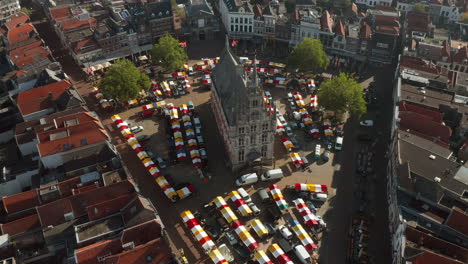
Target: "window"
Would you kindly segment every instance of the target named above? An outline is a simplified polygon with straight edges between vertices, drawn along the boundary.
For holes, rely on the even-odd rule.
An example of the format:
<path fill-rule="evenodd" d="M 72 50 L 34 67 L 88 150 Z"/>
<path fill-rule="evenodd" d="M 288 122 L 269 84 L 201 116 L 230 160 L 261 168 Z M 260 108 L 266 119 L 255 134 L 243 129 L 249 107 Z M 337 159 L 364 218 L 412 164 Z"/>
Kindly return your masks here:
<path fill-rule="evenodd" d="M 249 24 L 252 24 L 252 18 L 249 18 Z"/>
<path fill-rule="evenodd" d="M 234 24 L 234 18 L 232 16 L 230 20 L 232 24 L 233 22 Z"/>
<path fill-rule="evenodd" d="M 239 134 L 244 134 L 245 132 L 245 128 L 243 127 L 239 127 L 238 130 Z"/>
<path fill-rule="evenodd" d="M 267 155 L 268 147 L 267 145 L 263 145 L 261 149 L 261 153 L 262 157 L 266 157 Z"/>
<path fill-rule="evenodd" d="M 266 143 L 268 140 L 268 134 L 262 134 L 262 143 Z"/>
<path fill-rule="evenodd" d="M 251 125 L 250 129 L 251 127 L 250 132 L 252 133 L 256 132 L 257 128 L 256 125 Z"/>
<path fill-rule="evenodd" d="M 266 123 L 262 124 L 262 131 L 267 131 L 269 128 L 269 123 Z"/>
<path fill-rule="evenodd" d="M 230 27 L 232 32 L 233 30 L 234 32 L 234 26 L 232 25 Z"/>
<path fill-rule="evenodd" d="M 241 18 L 243 17 L 239 18 L 239 23 L 243 23 L 243 18 Z"/>
<path fill-rule="evenodd" d="M 235 32 L 238 32 L 238 25 L 235 25 Z"/>
<path fill-rule="evenodd" d="M 256 135 L 251 135 L 250 139 L 250 143 L 253 145 L 256 144 Z"/>
<path fill-rule="evenodd" d="M 254 107 L 258 107 L 258 100 L 253 100 L 252 103 L 253 108 Z"/>
<path fill-rule="evenodd" d="M 247 29 L 248 29 L 247 26 L 244 26 L 244 32 L 248 32 Z"/>
<path fill-rule="evenodd" d="M 240 146 L 244 146 L 245 145 L 245 141 L 243 137 L 239 137 L 238 141 L 238 145 Z"/>
<path fill-rule="evenodd" d="M 236 16 L 235 20 L 235 23 L 238 23 L 238 18 Z"/>
<path fill-rule="evenodd" d="M 257 111 L 253 111 L 252 114 L 251 120 L 259 120 L 259 112 Z"/>
<path fill-rule="evenodd" d="M 239 151 L 238 155 L 238 159 L 240 162 L 244 161 L 244 155 L 245 157 L 244 152 L 244 150 L 242 149 L 240 150 Z"/>
<path fill-rule="evenodd" d="M 252 26 L 249 26 L 249 32 L 252 32 Z"/>

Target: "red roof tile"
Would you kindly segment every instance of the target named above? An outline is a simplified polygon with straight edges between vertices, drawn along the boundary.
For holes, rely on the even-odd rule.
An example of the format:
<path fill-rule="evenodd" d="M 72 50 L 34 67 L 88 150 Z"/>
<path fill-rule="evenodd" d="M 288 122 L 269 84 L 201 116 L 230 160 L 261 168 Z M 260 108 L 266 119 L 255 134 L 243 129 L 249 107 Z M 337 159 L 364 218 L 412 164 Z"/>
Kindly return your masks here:
<path fill-rule="evenodd" d="M 10 21 L 5 22 L 4 24 L 7 29 L 8 30 L 12 30 L 12 29 L 17 27 L 22 24 L 29 22 L 30 18 L 22 12 L 19 12 L 11 16 L 10 17 Z"/>
<path fill-rule="evenodd" d="M 98 182 L 91 184 L 81 187 L 79 187 L 73 190 L 73 194 L 75 195 L 81 193 L 82 193 L 99 188 L 101 187 L 101 184 Z"/>
<path fill-rule="evenodd" d="M 411 104 L 409 104 L 404 101 L 402 101 L 399 105 L 399 111 L 402 112 L 412 112 L 417 113 L 423 115 L 427 117 L 433 121 L 438 123 L 442 123 L 444 114 L 440 112 L 434 111 L 421 107 Z"/>
<path fill-rule="evenodd" d="M 71 19 L 66 19 L 59 22 L 58 21 L 58 25 L 62 28 L 63 31 L 67 31 L 72 29 L 76 29 L 84 27 L 91 27 L 95 28 L 97 26 L 97 22 L 96 19 L 92 18 L 81 20 L 77 18 L 69 18 Z"/>
<path fill-rule="evenodd" d="M 22 211 L 28 209 L 32 208 L 41 204 L 41 202 L 36 189 L 32 190 L 13 195 L 5 197 L 2 199 L 5 210 L 8 214 L 10 214 Z"/>
<path fill-rule="evenodd" d="M 122 251 L 122 244 L 119 238 L 115 238 L 117 239 L 100 241 L 94 244 L 81 248 L 75 250 L 75 259 L 78 264 L 101 264 L 101 257 L 109 256 L 118 253 Z"/>
<path fill-rule="evenodd" d="M 98 121 L 87 122 L 72 126 L 61 128 L 39 133 L 37 135 L 39 139 L 38 147 L 39 153 L 41 157 L 49 156 L 55 154 L 72 150 L 86 146 L 96 144 L 108 140 L 109 136 L 102 126 Z M 58 138 L 54 140 L 50 140 L 50 135 L 56 135 L 59 133 L 67 134 L 62 138 Z"/>
<path fill-rule="evenodd" d="M 8 234 L 11 236 L 18 234 L 24 233 L 41 227 L 39 220 L 38 214 L 34 214 L 17 220 L 6 223 L 1 225 L 1 228 L 2 234 Z"/>
<path fill-rule="evenodd" d="M 453 61 L 459 64 L 467 64 L 468 62 L 468 47 L 466 46 L 464 46 L 457 51 L 453 57 Z"/>
<path fill-rule="evenodd" d="M 416 113 L 404 113 L 400 112 L 400 129 L 404 131 L 408 129 L 421 133 L 433 138 L 438 138 L 442 141 L 448 143 L 452 132 L 451 128 L 449 127 L 433 121 L 426 116 Z"/>
<path fill-rule="evenodd" d="M 327 10 L 325 11 L 324 11 L 322 16 L 321 19 L 321 29 L 324 30 L 328 29 L 330 31 L 328 32 L 333 32 L 332 28 L 333 24 L 333 19 L 332 19 L 330 14 Z"/>
<path fill-rule="evenodd" d="M 52 20 L 60 20 L 62 19 L 71 17 L 72 15 L 71 11 L 69 7 L 64 7 L 66 8 L 61 8 L 51 9 L 50 11 Z"/>
<path fill-rule="evenodd" d="M 340 19 L 336 25 L 335 24 L 334 32 L 335 34 L 345 36 L 346 32 L 345 31 L 344 26 L 341 20 Z"/>
<path fill-rule="evenodd" d="M 468 264 L 468 249 L 462 247 L 436 237 L 430 234 L 425 233 L 411 226 L 407 226 L 405 232 L 406 241 L 410 241 L 433 251 L 437 251 L 444 255 L 453 257 L 453 258 Z"/>
<path fill-rule="evenodd" d="M 17 104 L 20 111 L 23 116 L 38 112 L 44 110 L 54 107 L 54 101 L 64 93 L 67 89 L 71 88 L 71 83 L 68 81 L 61 81 L 28 90 L 19 94 L 17 100 Z"/>
<path fill-rule="evenodd" d="M 408 12 L 407 21 L 408 32 L 412 32 L 413 31 L 429 33 L 430 16 L 426 13 L 412 12 Z"/>
<path fill-rule="evenodd" d="M 446 225 L 468 236 L 468 214 L 466 214 L 460 209 L 456 207 L 454 207 L 447 221 Z"/>
<path fill-rule="evenodd" d="M 12 29 L 7 32 L 7 36 L 9 44 L 12 45 L 27 40 L 32 37 L 32 35 L 36 33 L 35 29 L 31 23 L 28 23 Z"/>
<path fill-rule="evenodd" d="M 73 46 L 74 46 L 73 49 L 76 54 L 81 54 L 83 53 L 83 49 L 86 48 L 86 52 L 89 52 L 95 50 L 99 48 L 96 42 L 92 37 L 85 39 L 74 43 Z"/>
<path fill-rule="evenodd" d="M 440 255 L 430 251 L 424 250 L 423 251 L 423 252 L 412 257 L 406 258 L 406 261 L 411 263 L 414 264 L 442 264 L 440 263 L 449 264 L 463 264 L 462 262 Z"/>
<path fill-rule="evenodd" d="M 49 49 L 43 46 L 43 42 L 40 40 L 29 44 L 15 49 L 10 51 L 9 55 L 12 62 L 19 70 L 21 70 L 30 65 L 36 62 L 39 62 L 44 59 L 48 57 L 51 53 Z"/>
<path fill-rule="evenodd" d="M 370 26 L 365 22 L 362 22 L 361 25 L 359 36 L 360 39 L 364 39 L 368 40 L 371 39 L 372 30 Z"/>
<path fill-rule="evenodd" d="M 422 59 L 420 58 L 403 55 L 402 55 L 400 59 L 400 67 L 402 68 L 406 68 L 424 71 L 430 73 L 435 74 L 439 74 L 438 70 L 437 69 L 434 64 L 429 64 Z"/>
<path fill-rule="evenodd" d="M 443 42 L 441 54 L 442 57 L 446 57 L 450 58 L 451 54 L 450 46 L 449 45 L 447 40 L 444 40 Z"/>
<path fill-rule="evenodd" d="M 72 195 L 72 190 L 78 187 L 76 186 L 81 183 L 81 178 L 78 176 L 73 178 L 57 183 L 59 184 L 57 185 L 62 198 L 67 197 Z"/>
<path fill-rule="evenodd" d="M 117 264 L 140 263 L 156 264 L 163 263 L 168 263 L 171 259 L 171 253 L 167 245 L 164 240 L 160 239 L 156 239 L 144 245 L 139 246 L 135 248 L 107 258 L 104 260 L 104 264 Z"/>
<path fill-rule="evenodd" d="M 73 211 L 74 217 L 79 217 L 87 214 L 87 207 L 113 199 L 116 197 L 135 192 L 134 187 L 129 181 L 123 181 L 114 184 L 65 198 L 46 204 L 37 208 L 42 227 L 52 225 L 54 226 L 65 222 L 64 215 Z"/>
<path fill-rule="evenodd" d="M 91 221 L 102 218 L 106 216 L 108 216 L 118 212 L 128 204 L 131 200 L 135 198 L 136 194 L 134 192 L 133 194 L 129 194 L 123 195 L 114 199 L 95 204 L 87 207 L 87 212 L 89 220 Z"/>
<path fill-rule="evenodd" d="M 161 225 L 158 220 L 154 219 L 153 220 L 145 222 L 135 226 L 126 229 L 122 232 L 121 237 L 122 244 L 127 244 L 125 243 L 133 242 L 136 246 L 144 244 L 150 241 L 161 237 Z"/>

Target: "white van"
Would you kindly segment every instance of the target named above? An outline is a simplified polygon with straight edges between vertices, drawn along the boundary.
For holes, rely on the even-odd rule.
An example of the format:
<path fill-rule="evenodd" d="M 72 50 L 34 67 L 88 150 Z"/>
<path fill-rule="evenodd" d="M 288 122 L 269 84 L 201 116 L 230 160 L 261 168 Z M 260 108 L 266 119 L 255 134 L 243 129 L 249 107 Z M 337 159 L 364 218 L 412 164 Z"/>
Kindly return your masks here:
<path fill-rule="evenodd" d="M 312 201 L 316 201 L 325 202 L 327 200 L 328 196 L 326 193 L 312 193 L 310 194 L 310 198 Z"/>
<path fill-rule="evenodd" d="M 262 181 L 266 181 L 270 180 L 279 179 L 283 177 L 283 173 L 281 169 L 272 169 L 274 170 L 269 170 L 265 172 L 265 173 L 261 175 L 261 179 Z"/>
<path fill-rule="evenodd" d="M 245 189 L 241 187 L 242 188 L 238 188 L 237 191 L 242 198 L 246 203 L 250 203 L 252 202 L 251 198 L 245 190 Z"/>
<path fill-rule="evenodd" d="M 295 254 L 300 261 L 301 263 L 306 264 L 312 263 L 311 257 L 310 255 L 307 251 L 303 245 L 296 245 L 298 246 L 294 246 L 294 250 Z"/>
<path fill-rule="evenodd" d="M 258 182 L 258 175 L 255 173 L 249 173 L 251 174 L 246 174 L 242 176 L 236 180 L 236 184 L 237 186 L 241 186 L 250 184 L 254 184 L 254 183 Z"/>
<path fill-rule="evenodd" d="M 199 128 L 200 130 L 201 126 L 201 123 L 199 118 L 198 117 L 194 117 L 193 120 L 195 128 Z"/>
<path fill-rule="evenodd" d="M 336 137 L 335 148 L 337 150 L 342 150 L 343 138 L 344 137 Z"/>

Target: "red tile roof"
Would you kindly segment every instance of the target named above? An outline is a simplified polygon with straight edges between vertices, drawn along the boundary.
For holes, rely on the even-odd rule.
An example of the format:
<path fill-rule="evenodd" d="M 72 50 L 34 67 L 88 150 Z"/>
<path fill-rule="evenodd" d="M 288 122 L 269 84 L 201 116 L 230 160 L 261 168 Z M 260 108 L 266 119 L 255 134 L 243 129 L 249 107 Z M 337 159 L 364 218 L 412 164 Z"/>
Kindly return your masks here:
<path fill-rule="evenodd" d="M 414 264 L 442 264 L 440 263 L 447 264 L 462 264 L 464 263 L 435 253 L 430 251 L 423 250 L 423 252 L 412 257 L 406 258 L 406 261 L 411 263 Z"/>
<path fill-rule="evenodd" d="M 429 33 L 430 16 L 426 13 L 412 12 L 408 12 L 407 21 L 407 27 L 409 32 L 415 31 Z"/>
<path fill-rule="evenodd" d="M 79 217 L 87 214 L 87 207 L 113 199 L 116 197 L 135 192 L 134 187 L 129 181 L 123 181 L 117 183 L 68 197 L 46 204 L 37 208 L 42 227 L 52 225 L 54 226 L 65 222 L 64 215 L 73 211 L 74 217 Z"/>
<path fill-rule="evenodd" d="M 132 249 L 110 257 L 106 258 L 103 263 L 106 264 L 117 264 L 140 263 L 156 264 L 163 263 L 168 263 L 171 259 L 171 253 L 166 243 L 161 239 L 156 239 L 144 245 L 139 246 Z"/>
<path fill-rule="evenodd" d="M 61 28 L 63 31 L 67 31 L 72 29 L 76 29 L 84 27 L 91 27 L 95 28 L 97 25 L 97 20 L 93 18 L 92 18 L 81 20 L 77 18 L 68 18 L 70 19 L 65 19 L 58 22 L 57 23 Z"/>
<path fill-rule="evenodd" d="M 5 22 L 4 24 L 7 29 L 7 30 L 11 30 L 17 27 L 22 24 L 29 22 L 30 18 L 22 12 L 19 12 L 11 16 L 10 17 L 10 21 Z"/>
<path fill-rule="evenodd" d="M 433 251 L 436 251 L 444 255 L 453 257 L 454 258 L 465 263 L 468 263 L 468 249 L 462 247 L 451 243 L 436 237 L 430 234 L 425 233 L 411 226 L 407 226 L 405 232 L 406 241 L 410 241 Z"/>
<path fill-rule="evenodd" d="M 325 11 L 324 11 L 322 16 L 321 19 L 321 29 L 324 30 L 328 29 L 330 31 L 328 32 L 333 32 L 332 28 L 333 24 L 333 19 L 332 19 L 330 14 L 327 10 Z"/>
<path fill-rule="evenodd" d="M 24 233 L 41 227 L 39 220 L 38 214 L 34 214 L 29 216 L 13 221 L 3 224 L 0 226 L 1 228 L 2 234 L 8 234 L 11 236 L 18 234 Z"/>
<path fill-rule="evenodd" d="M 365 22 L 362 22 L 361 25 L 359 36 L 360 39 L 364 39 L 369 40 L 371 39 L 372 30 L 370 26 Z"/>
<path fill-rule="evenodd" d="M 121 240 L 123 244 L 130 243 L 128 242 L 133 242 L 136 246 L 144 244 L 150 241 L 161 237 L 161 225 L 159 221 L 155 219 L 148 221 L 124 230 L 121 235 Z"/>
<path fill-rule="evenodd" d="M 411 104 L 409 104 L 404 101 L 402 101 L 399 105 L 399 111 L 402 112 L 412 112 L 420 114 L 425 116 L 433 121 L 438 123 L 442 123 L 443 121 L 444 114 L 443 113 L 427 109 L 428 108 L 421 107 Z"/>
<path fill-rule="evenodd" d="M 336 25 L 335 24 L 334 32 L 335 34 L 345 36 L 346 32 L 345 31 L 344 26 L 341 20 L 340 19 Z"/>
<path fill-rule="evenodd" d="M 407 129 L 417 131 L 415 132 L 421 133 L 433 138 L 438 138 L 442 141 L 448 143 L 452 132 L 451 128 L 440 123 L 432 121 L 431 119 L 424 115 L 419 114 L 410 112 L 411 113 L 404 113 L 400 112 L 400 129 L 406 131 Z"/>
<path fill-rule="evenodd" d="M 89 52 L 95 50 L 99 48 L 96 42 L 92 37 L 85 39 L 74 43 L 73 45 L 73 49 L 76 54 L 82 54 L 83 52 L 82 48 L 83 50 L 86 46 L 86 52 Z"/>
<path fill-rule="evenodd" d="M 449 45 L 447 40 L 444 40 L 443 42 L 441 54 L 442 57 L 446 57 L 450 58 L 451 54 L 450 46 Z"/>
<path fill-rule="evenodd" d="M 376 26 L 375 32 L 380 33 L 392 35 L 397 36 L 399 35 L 399 29 L 398 27 L 384 26 Z"/>
<path fill-rule="evenodd" d="M 13 64 L 20 70 L 21 70 L 30 65 L 45 59 L 51 54 L 50 50 L 46 47 L 43 46 L 43 42 L 40 40 L 34 42 L 24 46 L 14 49 L 9 52 L 9 56 Z"/>
<path fill-rule="evenodd" d="M 406 68 L 418 70 L 423 71 L 434 74 L 439 74 L 439 72 L 436 67 L 432 64 L 428 64 L 427 62 L 420 58 L 403 55 L 402 55 L 400 59 L 400 67 L 402 68 Z"/>
<path fill-rule="evenodd" d="M 69 7 L 64 7 L 66 8 L 62 8 L 50 9 L 51 17 L 53 20 L 60 20 L 66 18 L 70 18 L 72 15 L 71 11 Z"/>
<path fill-rule="evenodd" d="M 81 183 L 81 179 L 78 175 L 77 177 L 72 178 L 58 183 L 58 189 L 60 193 L 62 198 L 70 196 L 73 194 L 72 191 L 73 189 L 77 188 L 77 185 Z"/>
<path fill-rule="evenodd" d="M 122 244 L 119 238 L 115 238 L 117 239 L 100 241 L 94 244 L 81 248 L 75 250 L 75 259 L 77 264 L 100 264 L 103 263 L 97 259 L 99 258 L 116 254 L 122 251 Z"/>
<path fill-rule="evenodd" d="M 460 208 L 454 207 L 452 211 L 447 220 L 446 225 L 468 236 L 468 214 L 464 213 Z"/>
<path fill-rule="evenodd" d="M 89 220 L 91 221 L 105 217 L 113 214 L 118 212 L 128 204 L 131 200 L 135 198 L 136 192 L 131 194 L 126 194 L 119 197 L 89 206 L 86 208 Z"/>
<path fill-rule="evenodd" d="M 36 189 L 32 190 L 13 195 L 5 197 L 4 196 L 2 200 L 6 213 L 10 214 L 22 211 L 28 209 L 32 208 L 41 204 L 41 202 Z"/>
<path fill-rule="evenodd" d="M 7 36 L 9 44 L 12 45 L 27 40 L 32 37 L 32 35 L 36 33 L 35 29 L 31 23 L 28 23 L 12 29 L 7 32 Z"/>
<path fill-rule="evenodd" d="M 17 100 L 17 104 L 20 111 L 23 116 L 31 114 L 54 107 L 54 101 L 64 93 L 68 89 L 73 85 L 68 81 L 64 80 L 64 81 L 57 82 L 28 90 L 19 94 Z"/>
<path fill-rule="evenodd" d="M 78 124 L 65 127 L 61 127 L 43 132 L 37 132 L 37 136 L 39 140 L 38 147 L 40 156 L 43 157 L 58 153 L 65 152 L 81 147 L 99 143 L 108 140 L 109 137 L 99 121 L 89 121 L 81 123 L 79 121 Z M 60 134 L 58 133 L 64 134 L 54 139 L 55 140 L 51 140 L 51 136 Z"/>
<path fill-rule="evenodd" d="M 100 183 L 98 182 L 91 184 L 81 187 L 79 187 L 73 190 L 73 194 L 75 195 L 77 194 L 86 192 L 92 190 L 102 187 Z"/>
<path fill-rule="evenodd" d="M 255 16 L 258 17 L 262 17 L 262 10 L 259 4 L 257 4 L 253 6 L 253 11 Z"/>
<path fill-rule="evenodd" d="M 453 61 L 459 64 L 467 64 L 468 62 L 468 61 L 465 60 L 468 60 L 468 47 L 466 46 L 464 46 L 457 51 L 453 57 Z"/>

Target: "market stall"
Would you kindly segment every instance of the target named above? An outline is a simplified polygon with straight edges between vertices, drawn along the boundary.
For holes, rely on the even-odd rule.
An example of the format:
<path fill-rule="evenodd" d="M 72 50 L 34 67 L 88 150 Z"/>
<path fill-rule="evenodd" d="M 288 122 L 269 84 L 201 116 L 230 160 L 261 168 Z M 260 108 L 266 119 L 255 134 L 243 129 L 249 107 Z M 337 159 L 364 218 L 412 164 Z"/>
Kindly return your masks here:
<path fill-rule="evenodd" d="M 231 191 L 229 194 L 231 200 L 236 206 L 239 212 L 242 216 L 248 216 L 252 214 L 253 213 L 251 209 L 247 204 L 244 199 L 240 196 L 238 192 L 234 190 L 235 191 Z"/>
<path fill-rule="evenodd" d="M 246 247 L 252 252 L 259 247 L 259 245 L 256 241 L 241 222 L 239 221 L 234 221 L 232 224 L 232 228 L 233 228 L 235 232 Z"/>
<path fill-rule="evenodd" d="M 200 225 L 198 221 L 193 215 L 189 210 L 182 212 L 180 215 L 182 218 L 187 228 L 189 228 L 193 235 L 200 244 L 205 251 L 205 252 L 209 252 L 215 248 L 215 244 L 209 236 Z"/>
<path fill-rule="evenodd" d="M 310 106 L 312 111 L 314 111 L 318 110 L 318 99 L 317 95 L 312 95 L 310 101 Z"/>
<path fill-rule="evenodd" d="M 298 168 L 305 163 L 303 161 L 302 159 L 297 152 L 293 152 L 295 153 L 290 153 L 290 157 L 294 165 Z"/>
<path fill-rule="evenodd" d="M 255 219 L 250 222 L 250 225 L 255 232 L 259 238 L 263 238 L 269 234 L 269 232 L 268 230 L 259 219 Z"/>
<path fill-rule="evenodd" d="M 302 96 L 300 92 L 295 92 L 294 91 L 293 96 L 298 107 L 301 108 L 305 106 L 305 104 L 303 100 Z"/>
<path fill-rule="evenodd" d="M 176 190 L 176 192 L 180 199 L 183 199 L 189 197 L 195 190 L 194 186 L 190 185 L 188 185 L 180 189 Z"/>
<path fill-rule="evenodd" d="M 289 221 L 289 224 L 291 228 L 301 242 L 304 247 L 309 251 L 313 251 L 312 250 L 317 248 L 317 246 L 309 235 L 305 230 L 300 224 L 298 221 L 293 219 Z"/>
<path fill-rule="evenodd" d="M 131 107 L 134 106 L 138 104 L 138 100 L 136 99 L 131 99 L 133 100 L 129 100 L 123 104 L 127 107 Z"/>
<path fill-rule="evenodd" d="M 218 249 L 214 249 L 208 254 L 210 258 L 213 262 L 215 264 L 228 264 L 227 260 L 225 258 Z"/>
<path fill-rule="evenodd" d="M 231 223 L 235 221 L 239 221 L 237 217 L 231 209 L 226 203 L 224 199 L 220 196 L 217 196 L 213 201 L 217 209 L 220 210 L 221 213 L 225 219 L 228 223 Z"/>
<path fill-rule="evenodd" d="M 304 124 L 306 125 L 310 125 L 314 122 L 313 121 L 310 115 L 306 109 L 305 108 L 301 108 L 300 110 L 299 108 L 299 112 L 303 121 Z"/>
<path fill-rule="evenodd" d="M 182 104 L 179 108 L 180 111 L 182 115 L 188 114 L 189 112 L 189 110 L 186 104 Z"/>
<path fill-rule="evenodd" d="M 169 113 L 171 121 L 178 120 L 179 118 L 177 107 L 172 107 L 169 109 Z"/>
<path fill-rule="evenodd" d="M 187 74 L 184 72 L 173 72 L 175 73 L 164 74 L 164 77 L 167 78 L 172 78 L 185 76 Z"/>
<path fill-rule="evenodd" d="M 289 257 L 281 248 L 276 242 L 268 247 L 269 252 L 271 253 L 278 263 L 283 264 L 294 264 L 294 263 Z"/>
<path fill-rule="evenodd" d="M 93 93 L 103 109 L 107 110 L 111 108 L 111 106 L 109 102 L 99 90 L 97 87 L 93 87 L 92 93 Z"/>
<path fill-rule="evenodd" d="M 273 263 L 263 250 L 257 250 L 254 254 L 255 260 L 260 264 L 273 264 Z"/>
<path fill-rule="evenodd" d="M 332 125 L 329 119 L 325 119 L 323 122 L 323 128 L 324 134 L 326 137 L 330 137 L 334 136 L 333 130 L 332 129 Z"/>
<path fill-rule="evenodd" d="M 160 186 L 161 189 L 168 198 L 173 201 L 178 200 L 179 197 L 178 196 L 173 187 L 172 187 L 164 176 L 160 176 L 155 179 L 156 183 Z"/>
<path fill-rule="evenodd" d="M 270 192 L 271 195 L 275 201 L 277 205 L 280 210 L 286 210 L 290 207 L 289 206 L 286 202 L 282 193 L 278 186 L 279 185 L 273 184 L 268 188 Z"/>
<path fill-rule="evenodd" d="M 307 191 L 321 193 L 326 193 L 328 190 L 327 185 L 313 184 L 307 184 L 299 183 L 295 183 L 294 186 L 295 190 L 298 191 Z"/>
<path fill-rule="evenodd" d="M 312 213 L 312 212 L 304 201 L 303 199 L 300 198 L 293 200 L 293 204 L 294 203 L 296 208 L 299 212 L 303 218 L 306 225 L 311 227 L 319 224 L 318 220 L 319 220 L 316 215 Z"/>
<path fill-rule="evenodd" d="M 290 139 L 288 137 L 284 137 L 280 140 L 282 140 L 284 147 L 285 145 L 286 150 L 290 151 L 293 147 L 294 149 L 294 146 Z"/>
<path fill-rule="evenodd" d="M 277 119 L 276 131 L 277 133 L 281 133 L 285 132 L 285 128 L 284 127 L 280 121 L 281 120 Z"/>
<path fill-rule="evenodd" d="M 166 81 L 163 81 L 161 84 L 162 88 L 164 92 L 164 94 L 165 92 L 167 96 L 172 96 L 172 91 L 169 85 Z"/>

